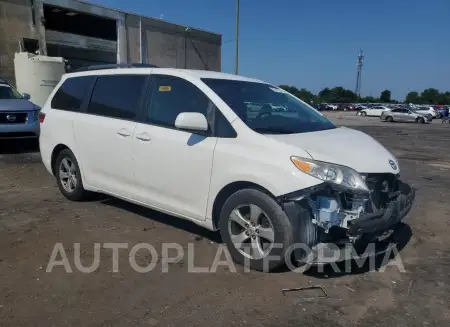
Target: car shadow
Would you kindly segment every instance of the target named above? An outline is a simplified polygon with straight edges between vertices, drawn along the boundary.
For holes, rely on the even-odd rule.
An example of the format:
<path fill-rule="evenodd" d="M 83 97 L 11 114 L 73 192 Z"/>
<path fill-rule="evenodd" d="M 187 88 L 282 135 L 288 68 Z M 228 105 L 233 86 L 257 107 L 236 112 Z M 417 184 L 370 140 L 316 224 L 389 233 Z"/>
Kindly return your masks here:
<path fill-rule="evenodd" d="M 39 152 L 39 143 L 38 139 L 0 139 L 0 154 L 19 154 L 26 153 Z"/>
<path fill-rule="evenodd" d="M 395 246 L 391 249 L 384 253 L 370 255 L 364 258 L 358 259 L 351 259 L 331 264 L 327 264 L 310 267 L 304 274 L 314 278 L 323 279 L 343 277 L 342 276 L 363 274 L 372 271 L 378 271 L 383 267 L 388 265 L 393 259 L 401 261 L 401 252 L 409 242 L 413 234 L 409 225 L 400 222 L 391 235 L 386 241 Z"/>
<path fill-rule="evenodd" d="M 119 199 L 104 195 L 97 195 L 96 201 L 97 199 L 103 204 L 131 212 L 135 214 L 154 221 L 165 224 L 170 226 L 190 233 L 209 240 L 215 243 L 222 243 L 221 237 L 219 232 L 214 232 L 200 226 L 188 220 L 169 215 Z"/>

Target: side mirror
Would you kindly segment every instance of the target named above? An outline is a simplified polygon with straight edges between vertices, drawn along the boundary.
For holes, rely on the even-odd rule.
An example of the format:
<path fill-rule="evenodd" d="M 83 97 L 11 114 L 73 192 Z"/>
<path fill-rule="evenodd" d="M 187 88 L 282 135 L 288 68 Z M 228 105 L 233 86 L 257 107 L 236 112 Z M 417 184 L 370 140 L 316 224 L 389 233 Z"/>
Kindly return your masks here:
<path fill-rule="evenodd" d="M 175 125 L 178 129 L 196 131 L 207 131 L 208 129 L 208 123 L 206 118 L 204 114 L 192 112 L 183 112 L 178 115 L 175 121 Z"/>
<path fill-rule="evenodd" d="M 26 100 L 30 100 L 31 97 L 30 94 L 26 93 L 23 93 L 23 98 Z"/>

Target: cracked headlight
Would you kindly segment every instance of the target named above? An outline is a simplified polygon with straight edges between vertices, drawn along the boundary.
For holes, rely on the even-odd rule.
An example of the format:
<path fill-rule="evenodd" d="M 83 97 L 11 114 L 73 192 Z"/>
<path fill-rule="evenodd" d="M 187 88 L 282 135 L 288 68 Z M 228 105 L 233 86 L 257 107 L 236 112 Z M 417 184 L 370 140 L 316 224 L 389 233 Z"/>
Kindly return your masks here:
<path fill-rule="evenodd" d="M 303 158 L 292 156 L 291 159 L 292 163 L 301 171 L 319 179 L 339 185 L 353 190 L 364 191 L 369 191 L 369 190 L 362 176 L 356 171 L 348 167 Z"/>

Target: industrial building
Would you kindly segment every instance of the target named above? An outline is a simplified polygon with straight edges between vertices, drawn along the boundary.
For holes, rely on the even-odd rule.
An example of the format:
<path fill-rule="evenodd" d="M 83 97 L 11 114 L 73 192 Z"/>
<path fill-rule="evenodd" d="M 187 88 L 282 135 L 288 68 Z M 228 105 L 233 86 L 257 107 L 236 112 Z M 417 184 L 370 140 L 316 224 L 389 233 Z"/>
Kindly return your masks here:
<path fill-rule="evenodd" d="M 14 63 L 14 53 L 22 51 L 55 57 L 62 57 L 68 61 L 68 69 L 72 70 L 84 66 L 96 64 L 125 63 L 147 63 L 162 67 L 186 68 L 221 71 L 221 52 L 222 36 L 218 34 L 138 15 L 104 7 L 77 0 L 0 0 L 0 76 L 15 85 Z"/>

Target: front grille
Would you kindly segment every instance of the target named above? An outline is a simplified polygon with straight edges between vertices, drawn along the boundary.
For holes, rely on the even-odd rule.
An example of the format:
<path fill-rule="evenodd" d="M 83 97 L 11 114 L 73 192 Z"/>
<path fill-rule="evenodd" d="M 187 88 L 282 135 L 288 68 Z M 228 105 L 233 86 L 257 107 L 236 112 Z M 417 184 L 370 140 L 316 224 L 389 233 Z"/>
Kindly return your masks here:
<path fill-rule="evenodd" d="M 376 174 L 368 174 L 366 177 L 366 183 L 370 191 L 371 203 L 376 207 L 372 209 L 381 209 L 386 207 L 389 202 L 395 195 L 398 190 L 398 176 L 394 174 L 388 173 L 378 173 Z"/>
<path fill-rule="evenodd" d="M 27 112 L 1 112 L 0 115 L 0 124 L 22 124 L 26 122 L 27 118 Z"/>

